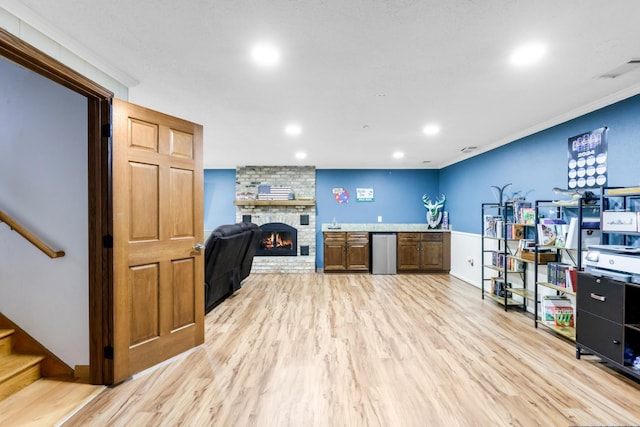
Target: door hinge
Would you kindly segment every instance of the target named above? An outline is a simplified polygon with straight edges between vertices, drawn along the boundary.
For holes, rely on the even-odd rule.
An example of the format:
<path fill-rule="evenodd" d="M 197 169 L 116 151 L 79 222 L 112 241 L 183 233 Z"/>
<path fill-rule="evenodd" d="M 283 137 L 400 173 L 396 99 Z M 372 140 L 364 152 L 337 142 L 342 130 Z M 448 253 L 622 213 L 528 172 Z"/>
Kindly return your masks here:
<path fill-rule="evenodd" d="M 112 346 L 109 345 L 104 347 L 103 357 L 106 359 L 113 360 L 114 356 L 114 350 Z"/>
<path fill-rule="evenodd" d="M 113 248 L 113 239 L 112 235 L 108 234 L 110 235 L 104 235 L 103 238 L 103 248 L 109 248 L 109 249 Z"/>
<path fill-rule="evenodd" d="M 112 136 L 111 131 L 111 124 L 109 123 L 107 123 L 102 125 L 102 137 L 106 138 L 110 138 Z"/>

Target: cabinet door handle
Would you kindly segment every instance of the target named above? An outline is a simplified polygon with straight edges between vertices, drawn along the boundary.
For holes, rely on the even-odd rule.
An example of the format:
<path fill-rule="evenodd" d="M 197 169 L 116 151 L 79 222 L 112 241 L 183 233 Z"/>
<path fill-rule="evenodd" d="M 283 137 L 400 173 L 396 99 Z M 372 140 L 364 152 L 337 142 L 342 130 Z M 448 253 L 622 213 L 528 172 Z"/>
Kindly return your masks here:
<path fill-rule="evenodd" d="M 594 293 L 591 293 L 590 296 L 591 298 L 599 301 L 604 302 L 606 301 L 606 297 L 604 296 L 599 295 Z"/>
<path fill-rule="evenodd" d="M 616 340 L 613 340 L 612 343 L 617 345 L 620 344 L 620 341 Z"/>

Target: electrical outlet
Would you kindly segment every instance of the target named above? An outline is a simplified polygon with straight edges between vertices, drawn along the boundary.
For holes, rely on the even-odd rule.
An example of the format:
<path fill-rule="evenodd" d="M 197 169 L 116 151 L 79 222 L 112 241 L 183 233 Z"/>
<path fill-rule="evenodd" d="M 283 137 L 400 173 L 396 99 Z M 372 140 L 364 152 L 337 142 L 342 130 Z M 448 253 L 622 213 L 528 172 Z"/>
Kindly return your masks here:
<path fill-rule="evenodd" d="M 377 220 L 379 221 L 377 222 L 382 222 L 382 216 L 378 216 Z"/>

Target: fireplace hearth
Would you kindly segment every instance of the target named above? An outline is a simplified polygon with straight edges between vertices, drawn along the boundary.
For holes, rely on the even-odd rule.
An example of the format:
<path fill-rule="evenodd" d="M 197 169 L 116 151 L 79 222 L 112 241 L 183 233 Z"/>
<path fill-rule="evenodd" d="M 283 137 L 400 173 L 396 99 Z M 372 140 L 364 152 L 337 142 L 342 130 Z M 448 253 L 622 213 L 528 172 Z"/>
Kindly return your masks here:
<path fill-rule="evenodd" d="M 262 230 L 262 238 L 255 255 L 258 256 L 297 256 L 297 229 L 286 224 L 282 223 L 273 222 L 259 226 Z"/>

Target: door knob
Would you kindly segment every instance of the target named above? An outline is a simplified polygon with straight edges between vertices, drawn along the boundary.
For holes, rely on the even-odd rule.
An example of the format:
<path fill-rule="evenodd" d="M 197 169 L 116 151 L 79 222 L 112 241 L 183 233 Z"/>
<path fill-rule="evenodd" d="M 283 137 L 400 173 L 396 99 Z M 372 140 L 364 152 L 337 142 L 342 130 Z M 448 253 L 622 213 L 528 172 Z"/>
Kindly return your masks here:
<path fill-rule="evenodd" d="M 193 246 L 193 249 L 200 251 L 205 248 L 203 243 L 198 243 Z"/>

